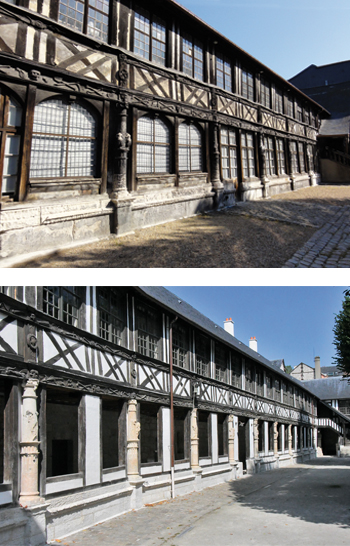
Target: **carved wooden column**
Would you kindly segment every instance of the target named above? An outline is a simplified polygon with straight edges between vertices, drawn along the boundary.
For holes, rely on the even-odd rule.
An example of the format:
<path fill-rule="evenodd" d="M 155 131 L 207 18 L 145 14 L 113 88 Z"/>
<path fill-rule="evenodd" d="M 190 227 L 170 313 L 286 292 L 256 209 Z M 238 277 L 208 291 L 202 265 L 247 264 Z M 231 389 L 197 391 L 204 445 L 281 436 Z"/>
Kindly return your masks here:
<path fill-rule="evenodd" d="M 234 422 L 234 417 L 231 413 L 228 418 L 228 452 L 229 462 L 231 465 L 235 465 L 234 446 L 235 433 Z"/>
<path fill-rule="evenodd" d="M 137 400 L 128 400 L 127 417 L 127 475 L 130 482 L 138 481 L 140 479 L 139 470 L 139 443 L 140 423 L 137 419 Z"/>
<path fill-rule="evenodd" d="M 38 458 L 39 454 L 38 427 L 37 396 L 36 390 L 39 384 L 39 380 L 31 376 L 25 383 L 22 398 L 22 439 L 20 443 L 21 473 L 20 496 L 19 501 L 22 506 L 36 503 L 40 500 L 38 488 Z"/>
<path fill-rule="evenodd" d="M 259 458 L 259 419 L 254 419 L 254 458 L 257 459 Z"/>
<path fill-rule="evenodd" d="M 292 433 L 292 425 L 288 425 L 288 451 L 290 456 L 294 455 L 293 454 L 292 441 L 293 440 Z"/>
<path fill-rule="evenodd" d="M 266 162 L 266 158 L 267 152 L 264 140 L 264 135 L 260 133 L 259 138 L 259 153 L 260 167 L 261 171 L 260 174 L 261 182 L 263 186 L 263 197 L 268 199 L 269 195 L 269 180 L 267 176 Z"/>
<path fill-rule="evenodd" d="M 191 412 L 191 468 L 194 470 L 200 470 L 199 461 L 199 447 L 198 424 L 198 412 L 197 408 L 193 408 Z"/>
<path fill-rule="evenodd" d="M 279 423 L 275 422 L 273 424 L 274 446 L 274 455 L 277 456 L 278 456 L 278 424 Z"/>

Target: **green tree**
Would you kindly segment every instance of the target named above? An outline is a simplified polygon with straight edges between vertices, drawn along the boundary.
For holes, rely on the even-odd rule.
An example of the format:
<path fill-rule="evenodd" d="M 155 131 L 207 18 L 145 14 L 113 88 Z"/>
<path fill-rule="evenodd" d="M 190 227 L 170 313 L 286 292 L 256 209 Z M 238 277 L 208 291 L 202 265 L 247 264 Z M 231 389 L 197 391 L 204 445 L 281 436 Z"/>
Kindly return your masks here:
<path fill-rule="evenodd" d="M 346 290 L 344 293 L 344 300 L 342 303 L 342 309 L 335 317 L 335 325 L 333 331 L 334 335 L 334 339 L 333 343 L 336 348 L 336 355 L 333 359 L 342 373 L 344 377 L 350 377 L 350 290 Z"/>
<path fill-rule="evenodd" d="M 289 374 L 291 373 L 293 369 L 291 365 L 287 365 L 286 367 L 285 365 L 285 371 L 288 375 Z"/>

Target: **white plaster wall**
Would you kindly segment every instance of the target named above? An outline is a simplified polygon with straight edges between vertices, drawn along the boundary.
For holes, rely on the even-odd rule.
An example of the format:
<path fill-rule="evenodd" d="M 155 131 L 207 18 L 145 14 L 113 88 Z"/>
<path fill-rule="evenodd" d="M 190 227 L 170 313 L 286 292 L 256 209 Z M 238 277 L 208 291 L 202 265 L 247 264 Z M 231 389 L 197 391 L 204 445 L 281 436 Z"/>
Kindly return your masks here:
<path fill-rule="evenodd" d="M 86 395 L 85 400 L 86 437 L 85 454 L 85 477 L 86 485 L 90 485 L 100 483 L 101 477 L 101 467 L 100 444 L 100 398 L 94 396 Z"/>
<path fill-rule="evenodd" d="M 163 471 L 165 472 L 170 471 L 171 465 L 171 431 L 170 408 L 162 408 L 162 423 L 163 427 L 162 433 L 163 455 Z"/>
<path fill-rule="evenodd" d="M 5 342 L 9 344 L 12 349 L 17 353 L 18 353 L 18 349 L 17 328 L 17 320 L 6 325 L 1 332 L 1 336 L 4 340 Z M 5 314 L 0 312 L 0 320 L 6 319 L 7 315 Z M 0 353 L 2 349 L 2 347 L 1 346 L 0 349 Z"/>
<path fill-rule="evenodd" d="M 218 462 L 218 437 L 217 414 L 213 413 L 210 414 L 211 424 L 211 434 L 212 456 L 212 464 L 217 464 Z"/>

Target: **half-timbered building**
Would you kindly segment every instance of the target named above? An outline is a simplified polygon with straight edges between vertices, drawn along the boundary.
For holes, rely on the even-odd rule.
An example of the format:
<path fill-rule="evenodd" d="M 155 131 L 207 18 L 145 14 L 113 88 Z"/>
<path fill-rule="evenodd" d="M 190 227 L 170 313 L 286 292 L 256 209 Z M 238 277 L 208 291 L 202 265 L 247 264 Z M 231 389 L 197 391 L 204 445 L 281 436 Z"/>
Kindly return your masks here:
<path fill-rule="evenodd" d="M 0 152 L 1 242 L 0 257 L 11 259 L 20 254 L 55 248 L 115 233 L 119 234 L 214 208 L 233 205 L 237 199 L 256 199 L 317 183 L 316 135 L 325 109 L 172 0 L 102 0 L 97 3 L 87 0 L 0 0 L 0 120 L 1 142 Z"/>
<path fill-rule="evenodd" d="M 143 505 L 199 490 L 240 476 L 312 459 L 322 450 L 322 442 L 344 443 L 350 418 L 324 403 L 302 383 L 289 376 L 257 352 L 256 344 L 247 346 L 234 337 L 232 321 L 228 320 L 222 328 L 163 288 L 111 287 L 0 287 L 0 542 L 4 544 L 38 545 L 66 535 Z"/>

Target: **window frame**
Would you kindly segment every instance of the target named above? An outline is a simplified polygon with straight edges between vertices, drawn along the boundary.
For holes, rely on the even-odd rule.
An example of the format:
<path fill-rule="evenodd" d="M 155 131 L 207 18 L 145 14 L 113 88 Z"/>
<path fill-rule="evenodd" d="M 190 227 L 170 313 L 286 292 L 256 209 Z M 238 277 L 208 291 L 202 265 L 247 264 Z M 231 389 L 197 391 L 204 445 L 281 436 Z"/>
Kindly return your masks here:
<path fill-rule="evenodd" d="M 217 54 L 215 58 L 215 78 L 216 86 L 228 92 L 232 93 L 233 88 L 232 73 L 232 65 L 229 59 L 223 55 Z M 218 74 L 223 74 L 220 78 L 222 84 L 219 83 L 219 79 Z M 221 69 L 218 65 L 218 61 L 223 64 Z M 227 72 L 227 66 L 229 69 Z"/>
<path fill-rule="evenodd" d="M 242 132 L 240 141 L 241 145 L 241 156 L 242 172 L 242 176 L 243 180 L 248 180 L 256 177 L 256 167 L 255 146 L 255 142 L 254 133 L 250 132 Z M 252 146 L 249 145 L 248 141 L 251 137 Z M 253 167 L 251 166 L 253 162 Z M 245 142 L 242 141 L 245 140 Z"/>
<path fill-rule="evenodd" d="M 189 122 L 185 121 L 179 124 L 178 136 L 179 170 L 180 173 L 198 172 L 203 172 L 203 134 L 200 128 L 196 124 Z M 183 150 L 188 150 L 187 154 L 186 167 L 189 167 L 189 170 L 183 167 L 181 163 L 182 157 L 180 152 L 181 148 Z M 180 142 L 181 127 L 185 127 L 189 129 L 186 135 L 186 143 L 184 144 Z M 192 167 L 194 160 L 194 152 L 199 150 L 199 169 L 195 169 Z M 199 144 L 193 143 L 192 134 L 193 130 L 197 131 L 197 135 L 199 138 Z"/>
<path fill-rule="evenodd" d="M 132 50 L 136 55 L 160 66 L 167 66 L 168 36 L 167 24 L 165 20 L 146 9 L 136 4 L 133 14 L 133 39 Z M 147 56 L 135 51 L 136 46 L 135 44 L 136 40 L 136 32 L 148 37 L 148 49 Z M 148 20 L 149 32 L 147 33 L 136 27 L 137 15 L 138 15 Z M 163 61 L 160 63 L 160 56 L 155 54 L 156 49 L 154 46 L 155 43 L 164 45 L 164 54 Z M 157 38 L 155 35 L 158 24 L 164 34 L 164 41 Z"/>
<path fill-rule="evenodd" d="M 169 123 L 164 118 L 157 115 L 144 114 L 137 118 L 136 131 L 136 176 L 151 175 L 171 174 L 172 170 L 172 143 L 173 141 L 171 128 Z M 151 149 L 151 155 L 146 155 L 144 151 L 145 157 L 151 157 L 151 170 L 139 170 L 139 160 L 138 162 L 139 154 L 139 146 L 149 146 Z M 152 122 L 152 133 L 150 136 L 150 140 L 139 140 L 139 124 L 143 118 Z M 157 157 L 159 150 L 164 148 L 165 152 L 165 162 L 169 169 L 164 171 L 157 169 Z M 157 141 L 157 122 L 161 123 L 166 129 L 168 138 L 167 142 Z"/>
<path fill-rule="evenodd" d="M 270 109 L 271 107 L 271 85 L 265 78 L 261 77 L 260 82 L 260 102 L 263 107 Z"/>
<path fill-rule="evenodd" d="M 84 298 L 83 287 L 52 286 L 43 286 L 42 291 L 42 309 L 45 314 L 70 326 L 81 328 L 83 325 L 83 319 L 82 315 L 83 311 L 82 307 L 84 302 Z M 66 292 L 69 296 L 77 299 L 78 306 L 73 306 L 65 301 Z M 45 298 L 45 290 L 54 297 L 50 301 Z M 57 310 L 57 313 L 49 312 L 46 307 L 51 307 Z M 52 289 L 57 290 L 58 294 L 55 294 Z M 57 299 L 56 303 L 54 300 L 55 296 Z M 65 310 L 65 305 L 69 306 Z M 69 317 L 73 317 L 72 318 L 68 320 Z M 73 308 L 75 311 L 75 315 L 73 310 Z"/>
<path fill-rule="evenodd" d="M 204 377 L 210 377 L 211 347 L 211 341 L 209 337 L 202 333 L 196 330 L 194 338 L 195 340 L 194 349 L 195 365 L 195 369 L 196 373 Z"/>
<path fill-rule="evenodd" d="M 222 180 L 230 180 L 237 181 L 238 177 L 238 149 L 237 134 L 235 130 L 231 128 L 227 127 L 221 127 L 220 132 L 220 138 L 221 168 Z M 227 131 L 227 143 L 223 143 L 224 132 Z M 231 176 L 227 177 L 224 175 L 224 171 L 228 171 L 230 176 L 235 173 L 235 176 Z M 224 167 L 223 163 L 226 158 L 229 166 Z M 224 156 L 223 153 L 226 148 L 227 150 L 227 156 Z M 232 136 L 234 136 L 234 145 L 231 141 Z"/>
<path fill-rule="evenodd" d="M 23 106 L 20 100 L 11 92 L 9 92 L 1 83 L 0 88 L 0 200 L 11 198 L 16 199 L 18 195 L 21 164 L 22 161 L 21 154 L 23 132 Z M 19 137 L 18 155 L 17 164 L 17 171 L 14 175 L 17 177 L 15 185 L 14 191 L 4 191 L 4 184 L 3 180 L 5 163 L 6 145 L 7 137 Z M 10 105 L 11 101 L 17 106 L 20 112 L 21 122 L 18 126 L 9 125 L 10 117 Z"/>
<path fill-rule="evenodd" d="M 286 166 L 285 155 L 284 140 L 280 138 L 276 138 L 276 146 L 277 164 L 278 174 L 281 175 L 285 175 L 286 173 Z"/>
<path fill-rule="evenodd" d="M 127 347 L 127 310 L 126 293 L 120 291 L 120 288 L 99 286 L 96 289 L 97 315 L 97 327 L 98 335 L 103 339 L 120 346 Z M 107 292 L 106 299 L 105 297 L 106 303 L 103 302 L 103 291 Z M 115 331 L 118 326 L 122 329 L 120 335 Z M 112 299 L 114 297 L 117 301 L 117 305 L 115 305 Z M 107 328 L 103 327 L 102 323 L 107 323 Z M 120 314 L 118 314 L 117 307 L 120 307 Z M 107 315 L 104 318 L 103 314 Z M 116 341 L 118 338 L 120 341 Z"/>
<path fill-rule="evenodd" d="M 95 6 L 90 5 L 90 0 L 75 0 L 77 4 L 83 4 L 83 8 L 84 8 L 82 12 L 77 9 L 73 10 L 79 13 L 83 13 L 82 21 L 81 25 L 83 30 L 79 30 L 76 26 L 69 25 L 67 21 L 60 20 L 60 6 L 65 4 L 62 4 L 61 0 L 57 0 L 54 5 L 53 9 L 55 13 L 52 13 L 52 18 L 57 20 L 61 24 L 76 32 L 80 32 L 88 36 L 93 39 L 96 39 L 104 43 L 110 43 L 110 23 L 111 5 L 108 0 L 108 13 L 102 10 L 97 9 Z M 98 37 L 88 32 L 89 28 L 89 21 L 90 19 L 89 14 L 90 10 L 103 16 L 107 18 L 107 22 L 103 22 L 107 28 L 105 35 L 105 39 Z M 68 4 L 68 9 L 72 9 Z M 107 0 L 102 0 L 105 2 Z M 68 18 L 68 14 L 66 17 Z"/>
<path fill-rule="evenodd" d="M 184 32 L 181 36 L 181 70 L 185 75 L 193 78 L 198 81 L 205 82 L 205 53 L 203 45 L 200 41 L 195 39 L 190 33 Z M 187 44 L 191 44 L 188 46 L 189 52 L 186 51 L 184 46 Z M 195 55 L 199 50 L 201 53 L 201 58 Z M 190 68 L 187 69 L 185 68 L 186 64 L 186 60 Z M 202 68 L 198 71 L 199 66 Z"/>
<path fill-rule="evenodd" d="M 277 173 L 276 169 L 275 152 L 275 143 L 273 137 L 269 136 L 265 136 L 264 139 L 265 150 L 266 164 L 266 174 L 269 176 L 275 176 Z"/>
<path fill-rule="evenodd" d="M 162 358 L 162 329 L 163 317 L 162 312 L 156 308 L 149 305 L 141 300 L 135 300 L 135 341 L 136 351 L 140 354 L 146 357 L 161 360 Z M 139 321 L 143 318 L 138 315 L 142 306 L 146 312 L 146 317 L 144 317 L 146 329 L 140 328 Z M 140 332 L 144 333 L 143 340 L 141 339 Z M 143 347 L 141 343 L 145 344 Z"/>
<path fill-rule="evenodd" d="M 255 87 L 254 76 L 253 72 L 250 71 L 246 69 L 242 69 L 241 72 L 241 96 L 246 99 L 251 101 L 254 102 L 255 98 Z"/>
<path fill-rule="evenodd" d="M 177 321 L 172 327 L 172 352 L 173 364 L 180 367 L 185 369 L 189 369 L 189 361 L 190 339 L 190 334 L 188 326 L 184 323 Z"/>

